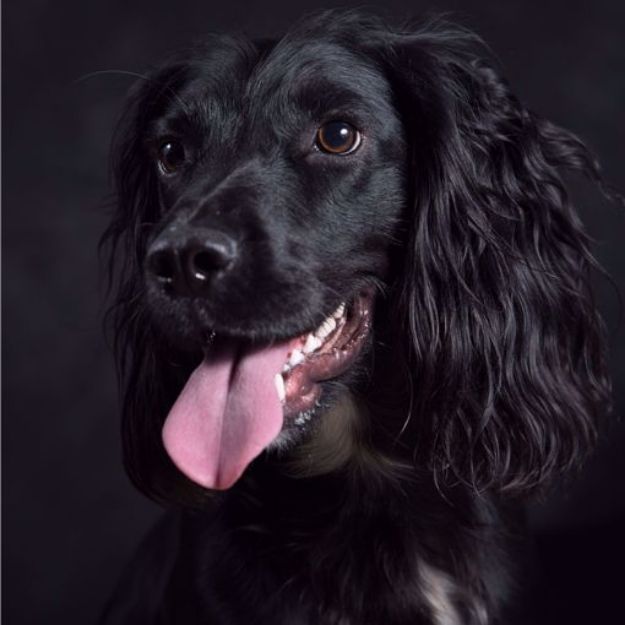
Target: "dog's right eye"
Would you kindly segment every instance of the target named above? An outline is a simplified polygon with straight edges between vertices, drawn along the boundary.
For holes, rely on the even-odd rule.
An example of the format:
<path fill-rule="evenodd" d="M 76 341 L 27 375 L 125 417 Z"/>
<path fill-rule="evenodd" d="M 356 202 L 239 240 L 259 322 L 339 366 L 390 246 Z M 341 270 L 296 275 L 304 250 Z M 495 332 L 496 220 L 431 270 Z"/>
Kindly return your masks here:
<path fill-rule="evenodd" d="M 160 170 L 167 175 L 173 174 L 184 164 L 186 157 L 184 146 L 180 141 L 174 140 L 167 140 L 161 144 L 158 153 L 158 162 Z"/>
<path fill-rule="evenodd" d="M 323 125 L 317 130 L 316 141 L 316 145 L 319 150 L 328 154 L 345 156 L 355 151 L 359 146 L 361 142 L 361 134 L 355 127 L 348 123 L 340 120 L 334 120 Z"/>

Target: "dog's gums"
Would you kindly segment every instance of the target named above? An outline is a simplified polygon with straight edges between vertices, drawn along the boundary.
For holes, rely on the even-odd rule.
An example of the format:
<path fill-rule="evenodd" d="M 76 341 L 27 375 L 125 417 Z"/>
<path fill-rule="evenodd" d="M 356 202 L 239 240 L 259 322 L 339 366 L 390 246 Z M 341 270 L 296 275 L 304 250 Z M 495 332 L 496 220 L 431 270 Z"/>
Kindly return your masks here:
<path fill-rule="evenodd" d="M 314 331 L 297 339 L 291 343 L 289 357 L 282 370 L 274 379 L 277 391 L 284 408 L 284 415 L 286 419 L 294 420 L 297 425 L 307 420 L 302 416 L 312 410 L 319 397 L 321 390 L 319 383 L 335 378 L 346 371 L 356 360 L 370 331 L 371 315 L 373 300 L 373 292 L 365 291 L 356 297 L 351 305 L 347 307 L 343 304 Z"/>

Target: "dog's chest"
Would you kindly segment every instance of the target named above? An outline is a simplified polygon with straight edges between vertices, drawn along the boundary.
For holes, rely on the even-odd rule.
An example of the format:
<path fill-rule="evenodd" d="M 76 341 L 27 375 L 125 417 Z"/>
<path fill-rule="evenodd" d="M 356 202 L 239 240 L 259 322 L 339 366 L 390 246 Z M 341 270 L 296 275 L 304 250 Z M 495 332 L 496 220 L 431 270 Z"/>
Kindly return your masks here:
<path fill-rule="evenodd" d="M 276 527 L 258 523 L 225 527 L 218 523 L 203 533 L 203 545 L 195 550 L 193 578 L 197 580 L 197 599 L 214 625 L 230 625 L 256 623 L 263 625 L 462 625 L 466 623 L 485 625 L 488 621 L 485 609 L 480 601 L 451 575 L 427 563 L 416 546 L 403 543 L 399 529 L 390 530 L 383 520 L 352 519 L 352 523 L 341 523 L 338 519 L 333 526 L 328 524 Z"/>

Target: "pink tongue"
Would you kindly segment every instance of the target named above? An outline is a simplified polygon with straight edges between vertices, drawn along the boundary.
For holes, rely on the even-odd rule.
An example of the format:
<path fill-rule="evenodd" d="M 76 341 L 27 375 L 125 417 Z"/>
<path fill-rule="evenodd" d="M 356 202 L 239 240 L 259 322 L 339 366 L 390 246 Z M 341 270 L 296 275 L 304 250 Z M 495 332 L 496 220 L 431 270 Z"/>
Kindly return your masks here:
<path fill-rule="evenodd" d="M 274 382 L 275 375 L 280 371 L 287 358 L 289 346 L 288 342 L 274 346 L 255 349 L 238 355 L 234 345 L 214 359 L 205 359 L 192 374 L 168 415 L 164 424 L 162 435 L 165 449 L 178 468 L 194 482 L 211 489 L 226 489 L 233 485 L 251 461 L 278 436 L 283 424 L 283 411 Z"/>

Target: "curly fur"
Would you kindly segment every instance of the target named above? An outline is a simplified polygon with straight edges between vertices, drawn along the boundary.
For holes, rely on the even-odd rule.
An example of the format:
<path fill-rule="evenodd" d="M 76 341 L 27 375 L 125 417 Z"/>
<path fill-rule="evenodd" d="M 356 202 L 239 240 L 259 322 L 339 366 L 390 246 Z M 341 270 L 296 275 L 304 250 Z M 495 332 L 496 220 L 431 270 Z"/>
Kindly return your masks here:
<path fill-rule="evenodd" d="M 595 440 L 597 419 L 608 409 L 609 390 L 602 328 L 588 283 L 595 264 L 587 235 L 571 203 L 560 173 L 567 170 L 582 172 L 603 187 L 597 163 L 579 138 L 525 108 L 487 59 L 474 35 L 436 23 L 395 31 L 374 18 L 352 13 L 326 13 L 304 20 L 279 41 L 254 43 L 242 37 L 214 37 L 166 63 L 133 89 L 117 138 L 114 169 L 118 206 L 106 235 L 117 294 L 112 311 L 123 396 L 123 439 L 126 468 L 136 486 L 158 500 L 192 504 L 197 511 L 173 514 L 147 545 L 110 606 L 107 622 L 414 624 L 495 623 L 503 614 L 510 597 L 519 502 L 580 461 Z M 356 109 L 363 105 L 357 94 L 366 93 L 386 142 L 356 173 L 314 173 L 303 183 L 282 160 L 268 171 L 250 156 L 246 175 L 281 190 L 268 192 L 259 181 L 262 198 L 301 214 L 313 205 L 318 219 L 303 234 L 284 222 L 261 225 L 264 233 L 318 242 L 299 257 L 286 250 L 290 269 L 316 288 L 297 286 L 298 310 L 291 319 L 273 325 L 257 316 L 245 331 L 263 340 L 314 327 L 335 302 L 363 284 L 374 284 L 377 292 L 373 340 L 353 372 L 327 386 L 319 425 L 295 447 L 259 459 L 232 490 L 218 496 L 206 493 L 181 476 L 167 457 L 161 441 L 162 422 L 197 358 L 183 312 L 156 306 L 145 284 L 144 261 L 149 242 L 181 205 L 182 190 L 163 190 L 146 143 L 172 111 L 183 111 L 196 132 L 209 134 L 219 161 L 236 170 L 215 126 L 226 128 L 228 107 L 237 107 L 236 81 L 251 83 L 250 125 L 259 133 L 263 123 L 278 137 L 295 117 L 283 93 L 301 82 L 312 89 L 292 96 L 306 111 L 322 105 L 311 94 L 328 76 L 344 86 Z M 267 273 L 254 279 L 264 283 L 272 316 L 281 311 L 278 261 L 265 249 Z M 254 208 L 256 200 L 234 185 L 237 201 Z M 340 228 L 352 228 L 349 242 L 334 241 Z M 153 554 L 162 540 L 168 554 L 155 563 Z M 221 93 L 219 105 L 207 101 L 206 93 Z M 204 188 L 191 198 L 198 203 L 211 193 Z M 203 91 L 193 86 L 201 76 Z"/>

